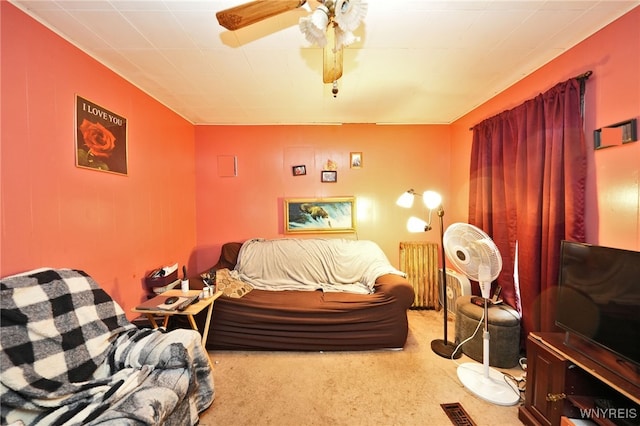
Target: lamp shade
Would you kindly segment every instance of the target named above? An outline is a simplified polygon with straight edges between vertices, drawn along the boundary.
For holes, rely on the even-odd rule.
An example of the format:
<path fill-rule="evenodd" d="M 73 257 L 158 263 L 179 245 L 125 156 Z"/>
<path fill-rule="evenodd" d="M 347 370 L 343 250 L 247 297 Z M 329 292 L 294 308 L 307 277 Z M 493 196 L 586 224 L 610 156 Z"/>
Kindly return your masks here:
<path fill-rule="evenodd" d="M 427 223 L 423 220 L 416 217 L 410 217 L 410 218 L 407 223 L 407 230 L 414 233 L 417 232 L 425 232 L 429 227 Z"/>
<path fill-rule="evenodd" d="M 311 43 L 323 47 L 327 44 L 326 30 L 329 23 L 329 10 L 324 5 L 320 5 L 307 17 L 300 18 L 299 23 L 299 27 L 301 31 L 305 36 L 306 39 Z"/>
<path fill-rule="evenodd" d="M 436 208 L 441 205 L 442 199 L 441 195 L 438 193 L 434 191 L 425 191 L 423 194 L 423 200 L 425 204 L 425 205 L 428 209 L 432 210 Z"/>
<path fill-rule="evenodd" d="M 343 31 L 340 27 L 336 27 L 335 30 L 336 41 L 335 48 L 337 50 L 339 50 L 346 46 L 348 46 L 356 42 L 360 41 L 360 38 L 355 36 L 351 31 Z"/>
<path fill-rule="evenodd" d="M 344 31 L 355 31 L 367 14 L 368 4 L 364 3 L 360 0 L 337 0 L 335 7 L 335 20 L 339 27 Z"/>
<path fill-rule="evenodd" d="M 414 195 L 412 191 L 406 191 L 397 199 L 396 204 L 401 207 L 405 208 L 409 208 L 413 205 L 414 199 Z"/>

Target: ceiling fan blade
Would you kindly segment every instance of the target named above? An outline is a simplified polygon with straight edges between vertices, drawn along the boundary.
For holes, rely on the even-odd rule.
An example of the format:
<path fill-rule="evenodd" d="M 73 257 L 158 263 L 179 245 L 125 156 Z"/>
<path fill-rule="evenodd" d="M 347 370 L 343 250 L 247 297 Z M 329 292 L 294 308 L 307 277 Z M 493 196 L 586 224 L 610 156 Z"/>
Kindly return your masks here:
<path fill-rule="evenodd" d="M 228 30 L 233 31 L 263 20 L 302 6 L 306 3 L 306 0 L 256 0 L 231 8 L 217 12 L 216 15 L 219 24 Z"/>
<path fill-rule="evenodd" d="M 332 24 L 330 24 L 327 29 L 326 36 L 327 34 L 327 43 L 323 50 L 323 83 L 332 83 L 340 78 L 343 72 L 343 48 L 335 49 L 336 44 L 335 39 L 335 32 Z"/>

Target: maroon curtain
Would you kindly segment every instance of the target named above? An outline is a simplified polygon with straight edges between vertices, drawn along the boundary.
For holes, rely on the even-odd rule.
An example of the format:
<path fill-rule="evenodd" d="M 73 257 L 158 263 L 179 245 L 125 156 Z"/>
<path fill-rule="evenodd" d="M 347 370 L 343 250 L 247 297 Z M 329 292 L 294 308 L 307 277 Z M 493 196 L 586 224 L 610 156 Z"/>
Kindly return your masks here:
<path fill-rule="evenodd" d="M 479 227 L 491 236 L 500 250 L 503 260 L 503 269 L 496 282 L 503 288 L 503 300 L 522 314 L 523 338 L 531 331 L 554 331 L 555 305 L 555 288 L 558 276 L 560 240 L 584 241 L 584 217 L 586 170 L 586 153 L 581 112 L 581 82 L 577 79 L 571 79 L 513 109 L 488 119 L 474 126 L 470 176 L 469 223 Z M 518 252 L 518 281 L 514 280 L 514 261 L 516 257 L 516 243 Z"/>

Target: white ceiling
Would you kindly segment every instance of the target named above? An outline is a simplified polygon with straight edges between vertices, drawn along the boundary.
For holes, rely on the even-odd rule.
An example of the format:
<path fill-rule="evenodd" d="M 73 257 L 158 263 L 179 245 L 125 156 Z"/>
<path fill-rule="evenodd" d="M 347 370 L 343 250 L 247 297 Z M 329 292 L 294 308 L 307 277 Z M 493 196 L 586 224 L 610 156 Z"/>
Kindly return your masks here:
<path fill-rule="evenodd" d="M 405 123 L 451 123 L 638 5 L 640 1 L 588 0 L 552 1 L 501 1 L 368 0 L 368 15 L 356 33 L 362 40 L 344 50 L 344 76 L 339 81 L 339 95 L 333 99 L 330 86 L 322 83 L 322 49 L 310 46 L 298 29 L 297 20 L 318 5 L 314 0 L 302 7 L 232 33 L 219 26 L 215 17 L 217 11 L 246 2 L 242 0 L 209 1 L 185 0 L 9 0 L 14 4 L 159 101 L 194 124 Z"/>

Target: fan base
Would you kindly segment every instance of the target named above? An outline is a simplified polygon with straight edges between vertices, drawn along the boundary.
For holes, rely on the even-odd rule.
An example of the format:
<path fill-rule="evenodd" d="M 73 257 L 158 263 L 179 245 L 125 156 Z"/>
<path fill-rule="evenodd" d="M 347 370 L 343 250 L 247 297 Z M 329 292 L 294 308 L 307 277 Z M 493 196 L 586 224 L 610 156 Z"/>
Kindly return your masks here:
<path fill-rule="evenodd" d="M 458 366 L 457 373 L 459 379 L 465 387 L 477 396 L 486 401 L 497 405 L 508 406 L 516 405 L 520 399 L 520 393 L 516 386 L 505 381 L 505 375 L 494 369 L 489 368 L 489 376 L 485 377 L 483 364 L 465 363 Z"/>
<path fill-rule="evenodd" d="M 431 348 L 433 352 L 442 357 L 450 359 L 457 359 L 461 357 L 461 351 L 454 353 L 456 346 L 442 339 L 437 340 L 433 340 L 431 343 Z"/>

